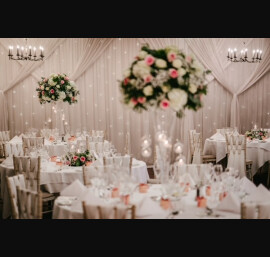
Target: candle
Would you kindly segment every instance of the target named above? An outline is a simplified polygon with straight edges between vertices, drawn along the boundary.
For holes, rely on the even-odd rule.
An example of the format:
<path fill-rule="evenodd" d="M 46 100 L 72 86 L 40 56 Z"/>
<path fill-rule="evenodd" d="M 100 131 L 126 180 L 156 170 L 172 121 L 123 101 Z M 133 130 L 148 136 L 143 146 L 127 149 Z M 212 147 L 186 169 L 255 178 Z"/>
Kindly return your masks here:
<path fill-rule="evenodd" d="M 257 48 L 257 53 L 256 57 L 258 60 L 259 56 L 259 50 Z"/>
<path fill-rule="evenodd" d="M 21 47 L 21 57 L 23 57 L 23 55 L 24 47 Z"/>
<path fill-rule="evenodd" d="M 236 53 L 237 49 L 235 47 L 234 52 L 234 58 L 236 58 Z"/>
<path fill-rule="evenodd" d="M 9 46 L 9 57 L 11 54 L 11 46 Z"/>
<path fill-rule="evenodd" d="M 228 58 L 230 58 L 230 47 L 228 50 Z"/>
<path fill-rule="evenodd" d="M 257 125 L 255 123 L 254 128 L 255 129 L 257 129 Z"/>
<path fill-rule="evenodd" d="M 254 60 L 255 56 L 255 50 L 253 50 L 253 55 L 252 57 Z"/>
<path fill-rule="evenodd" d="M 19 46 L 17 44 L 17 56 L 19 56 Z"/>
<path fill-rule="evenodd" d="M 263 58 L 262 57 L 262 50 L 260 51 L 260 55 L 259 59 Z"/>
<path fill-rule="evenodd" d="M 31 48 L 33 47 L 29 46 L 29 56 L 31 56 Z"/>
<path fill-rule="evenodd" d="M 11 56 L 13 56 L 13 46 L 11 46 Z"/>
<path fill-rule="evenodd" d="M 245 58 L 247 58 L 247 53 L 248 49 L 245 49 Z"/>
<path fill-rule="evenodd" d="M 36 47 L 34 47 L 34 57 L 36 57 Z"/>

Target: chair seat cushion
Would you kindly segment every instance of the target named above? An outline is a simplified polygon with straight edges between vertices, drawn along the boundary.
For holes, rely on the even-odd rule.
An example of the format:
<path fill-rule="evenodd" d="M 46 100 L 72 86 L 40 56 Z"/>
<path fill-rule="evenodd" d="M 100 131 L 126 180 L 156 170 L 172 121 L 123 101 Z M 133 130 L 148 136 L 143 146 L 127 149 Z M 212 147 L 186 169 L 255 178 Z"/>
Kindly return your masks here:
<path fill-rule="evenodd" d="M 54 200 L 55 198 L 56 197 L 52 194 L 47 192 L 42 191 L 41 193 L 43 202 L 44 200 L 47 201 Z"/>

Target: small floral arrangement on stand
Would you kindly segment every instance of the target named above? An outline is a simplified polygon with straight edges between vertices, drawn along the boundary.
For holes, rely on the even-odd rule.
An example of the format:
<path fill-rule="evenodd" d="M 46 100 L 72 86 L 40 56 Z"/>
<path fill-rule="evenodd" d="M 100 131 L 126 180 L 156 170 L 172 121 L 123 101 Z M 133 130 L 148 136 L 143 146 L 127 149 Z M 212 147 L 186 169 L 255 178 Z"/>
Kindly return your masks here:
<path fill-rule="evenodd" d="M 97 159 L 87 150 L 85 152 L 81 153 L 76 153 L 78 152 L 73 153 L 69 152 L 66 156 L 66 164 L 70 166 L 78 166 L 89 165 Z"/>
<path fill-rule="evenodd" d="M 204 69 L 194 58 L 186 55 L 176 47 L 166 47 L 165 49 L 153 50 L 147 45 L 142 47 L 141 51 L 129 69 L 124 74 L 124 78 L 120 83 L 120 88 L 123 95 L 123 102 L 134 110 L 140 112 L 143 110 L 148 110 L 148 107 L 153 106 L 165 110 L 170 108 L 176 112 L 177 117 L 182 118 L 185 107 L 196 111 L 202 106 L 202 96 L 207 94 L 207 84 L 206 75 L 212 72 Z"/>
<path fill-rule="evenodd" d="M 247 131 L 245 134 L 248 140 L 258 139 L 259 140 L 265 140 L 267 138 L 268 134 L 268 132 L 263 130 L 250 130 L 252 131 Z"/>
<path fill-rule="evenodd" d="M 59 101 L 68 102 L 70 105 L 74 103 L 77 103 L 77 96 L 79 95 L 79 91 L 78 91 L 74 82 L 70 81 L 69 77 L 65 74 L 51 74 L 49 78 L 46 78 L 42 77 L 42 80 L 38 82 L 38 87 L 36 90 L 38 93 L 40 104 L 42 104 Z"/>

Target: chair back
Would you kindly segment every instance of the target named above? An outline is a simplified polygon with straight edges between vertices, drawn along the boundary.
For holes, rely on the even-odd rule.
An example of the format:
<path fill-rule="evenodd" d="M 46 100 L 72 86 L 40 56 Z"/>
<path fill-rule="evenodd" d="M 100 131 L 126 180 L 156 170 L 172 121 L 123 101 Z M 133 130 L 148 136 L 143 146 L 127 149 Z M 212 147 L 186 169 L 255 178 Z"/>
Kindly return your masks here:
<path fill-rule="evenodd" d="M 29 155 L 29 153 L 30 153 L 32 149 L 39 147 L 39 146 L 42 147 L 44 146 L 44 142 L 45 138 L 43 137 L 22 137 L 23 146 L 24 156 Z"/>
<path fill-rule="evenodd" d="M 4 150 L 6 157 L 13 156 L 13 155 L 18 156 L 24 156 L 24 154 L 22 144 L 18 143 L 5 143 L 4 146 Z"/>
<path fill-rule="evenodd" d="M 18 186 L 16 187 L 17 191 L 18 203 L 18 207 L 19 219 L 42 219 L 42 199 L 40 193 L 26 189 L 21 188 Z"/>
<path fill-rule="evenodd" d="M 18 207 L 18 201 L 16 187 L 18 186 L 21 188 L 26 188 L 25 185 L 25 180 L 24 175 L 20 174 L 22 175 L 17 175 L 10 177 L 6 176 L 6 180 L 9 197 L 11 206 L 12 216 L 13 219 L 17 219 L 19 218 Z"/>
<path fill-rule="evenodd" d="M 130 205 L 132 206 L 120 204 L 116 205 L 109 205 L 111 204 L 105 205 L 94 205 L 83 201 L 82 203 L 84 220 L 85 219 L 135 219 L 135 214 L 136 208 L 135 210 L 135 205 Z"/>
<path fill-rule="evenodd" d="M 10 131 L 0 131 L 0 144 L 2 142 L 6 142 L 10 141 Z"/>
<path fill-rule="evenodd" d="M 227 167 L 234 168 L 234 169 L 239 171 L 240 177 L 244 177 L 246 173 L 246 136 L 244 135 L 235 135 L 226 133 L 226 139 L 228 158 L 228 162 Z"/>
<path fill-rule="evenodd" d="M 193 133 L 194 150 L 193 158 L 192 160 L 192 164 L 201 164 L 203 163 L 202 158 L 202 140 L 201 133 L 195 133 L 197 132 Z"/>
<path fill-rule="evenodd" d="M 13 156 L 13 158 L 14 170 L 16 175 L 23 174 L 25 178 L 25 184 L 27 189 L 34 191 L 40 192 L 40 175 L 41 161 L 41 157 L 25 157 Z"/>

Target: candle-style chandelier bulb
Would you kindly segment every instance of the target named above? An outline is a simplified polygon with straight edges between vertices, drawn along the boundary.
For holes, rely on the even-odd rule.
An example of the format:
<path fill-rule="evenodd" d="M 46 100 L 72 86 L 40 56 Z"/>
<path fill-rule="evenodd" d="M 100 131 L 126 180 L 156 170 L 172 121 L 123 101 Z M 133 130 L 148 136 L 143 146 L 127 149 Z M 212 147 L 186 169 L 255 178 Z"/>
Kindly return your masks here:
<path fill-rule="evenodd" d="M 228 52 L 227 57 L 228 61 L 235 62 L 239 62 L 256 63 L 260 63 L 260 62 L 262 59 L 262 50 L 258 49 L 252 51 L 252 56 L 251 60 L 249 60 L 248 55 L 248 48 L 245 47 L 245 41 L 244 43 L 244 47 L 240 52 L 240 56 L 238 56 L 237 52 L 237 48 L 231 49 L 232 48 L 228 48 Z"/>
<path fill-rule="evenodd" d="M 33 47 L 34 53 L 32 53 L 32 46 L 28 46 L 27 42 L 27 38 L 25 38 L 25 46 L 21 46 L 17 45 L 17 50 L 15 56 L 13 53 L 13 46 L 9 46 L 9 52 L 8 57 L 9 55 L 9 60 L 21 60 L 38 61 L 43 60 L 44 56 L 44 49 L 41 45 L 40 48 L 39 46 L 40 52 L 39 56 L 37 56 L 36 49 L 36 47 Z"/>

